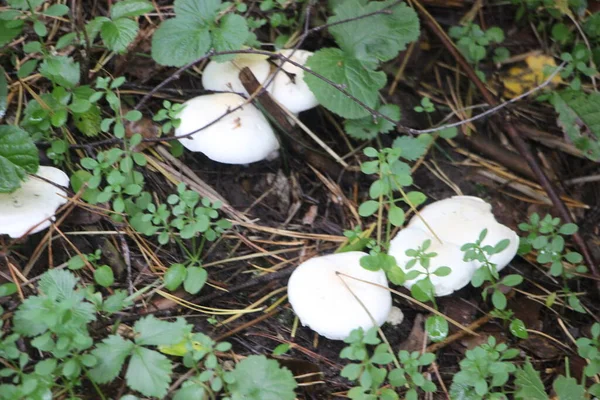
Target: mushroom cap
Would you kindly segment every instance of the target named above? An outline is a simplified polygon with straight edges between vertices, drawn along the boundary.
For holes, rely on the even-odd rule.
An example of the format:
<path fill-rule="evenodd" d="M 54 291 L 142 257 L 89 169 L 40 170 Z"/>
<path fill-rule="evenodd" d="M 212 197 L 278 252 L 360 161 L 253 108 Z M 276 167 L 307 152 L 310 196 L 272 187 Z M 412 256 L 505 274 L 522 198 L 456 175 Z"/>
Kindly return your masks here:
<path fill-rule="evenodd" d="M 40 166 L 35 176 L 28 177 L 14 193 L 0 193 L 0 234 L 7 234 L 13 238 L 19 238 L 27 233 L 32 234 L 46 229 L 54 219 L 55 212 L 59 207 L 67 202 L 67 192 L 58 188 L 50 183 L 36 177 L 39 176 L 60 186 L 67 187 L 69 183 L 69 177 L 62 171 L 53 167 Z"/>
<path fill-rule="evenodd" d="M 194 152 L 201 152 L 214 161 L 229 164 L 245 164 L 259 161 L 271 157 L 279 148 L 279 143 L 270 125 L 262 113 L 253 104 L 247 104 L 236 111 L 227 115 L 208 127 L 188 137 L 180 140 L 183 146 Z M 175 133 L 177 137 L 190 133 L 207 125 L 228 111 L 244 103 L 245 99 L 239 95 L 232 93 L 219 93 L 199 96 L 187 101 L 179 116 L 181 123 Z"/>
<path fill-rule="evenodd" d="M 519 243 L 519 237 L 513 230 L 497 222 L 492 212 L 492 206 L 480 198 L 469 196 L 453 196 L 453 197 L 432 203 L 420 210 L 420 216 L 414 215 L 407 227 L 418 228 L 429 233 L 429 230 L 423 221 L 423 218 L 439 238 L 444 242 L 456 244 L 460 248 L 463 244 L 475 242 L 483 229 L 488 229 L 487 234 L 482 244 L 495 246 L 502 239 L 509 239 L 510 243 L 506 249 L 499 253 L 489 257 L 489 261 L 496 264 L 498 272 L 502 269 L 513 259 L 517 252 Z"/>
<path fill-rule="evenodd" d="M 430 278 L 435 290 L 435 296 L 443 296 L 451 294 L 467 285 L 478 266 L 476 262 L 466 262 L 462 259 L 464 255 L 459 246 L 452 243 L 441 243 L 431 235 L 429 231 L 424 231 L 419 228 L 409 226 L 399 232 L 396 236 L 390 243 L 390 248 L 388 254 L 393 256 L 396 260 L 398 266 L 406 273 L 413 270 L 425 272 L 425 269 L 418 262 L 410 269 L 406 269 L 406 264 L 411 258 L 404 253 L 409 249 L 416 249 L 422 245 L 425 240 L 431 240 L 431 243 L 425 252 L 438 254 L 430 260 L 429 272 L 433 272 L 438 268 L 444 266 L 451 268 L 451 272 L 448 276 L 440 277 L 432 274 Z M 410 289 L 416 282 L 424 278 L 421 274 L 418 278 L 404 282 L 404 286 Z"/>
<path fill-rule="evenodd" d="M 206 66 L 202 75 L 202 84 L 205 89 L 210 91 L 231 92 L 249 94 L 239 79 L 239 73 L 245 67 L 249 68 L 260 83 L 264 83 L 269 76 L 271 66 L 266 56 L 253 54 L 241 54 L 232 60 L 224 62 L 210 61 Z"/>
<path fill-rule="evenodd" d="M 278 71 L 270 85 L 267 88 L 273 98 L 285 107 L 291 112 L 296 114 L 315 107 L 319 104 L 318 101 L 304 80 L 304 70 L 285 61 L 281 71 Z M 303 66 L 313 53 L 305 50 L 296 50 L 294 53 L 291 48 L 286 50 L 281 50 L 280 54 Z M 293 78 L 289 78 L 291 73 Z"/>
<path fill-rule="evenodd" d="M 321 335 L 333 340 L 343 340 L 355 329 L 361 327 L 366 330 L 374 326 L 368 314 L 352 293 L 359 298 L 379 326 L 385 322 L 390 312 L 392 301 L 390 292 L 383 288 L 335 274 L 339 272 L 383 286 L 387 288 L 387 279 L 384 271 L 370 271 L 360 266 L 360 259 L 367 254 L 361 252 L 346 252 L 311 258 L 298 266 L 292 274 L 288 283 L 288 292 L 289 300 L 296 314 L 304 326 L 308 326 Z"/>

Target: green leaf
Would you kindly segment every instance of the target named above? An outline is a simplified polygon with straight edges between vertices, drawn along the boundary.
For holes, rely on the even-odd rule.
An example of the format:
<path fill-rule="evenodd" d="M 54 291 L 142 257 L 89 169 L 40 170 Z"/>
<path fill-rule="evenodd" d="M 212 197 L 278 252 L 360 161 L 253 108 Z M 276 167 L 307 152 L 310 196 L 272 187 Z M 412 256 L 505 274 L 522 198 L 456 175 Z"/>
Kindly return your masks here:
<path fill-rule="evenodd" d="M 171 322 L 160 320 L 151 315 L 137 321 L 134 326 L 134 330 L 137 335 L 134 341 L 139 345 L 152 345 L 156 346 L 161 345 L 173 345 L 181 342 L 190 331 L 190 327 L 183 318 L 178 318 L 175 322 Z"/>
<path fill-rule="evenodd" d="M 43 14 L 45 15 L 57 17 L 65 15 L 69 12 L 69 7 L 65 5 L 61 4 L 53 4 L 44 11 Z"/>
<path fill-rule="evenodd" d="M 387 133 L 393 129 L 394 129 L 394 124 L 380 117 L 369 116 L 358 119 L 348 119 L 344 121 L 344 126 L 346 133 L 354 139 L 363 140 L 369 140 L 375 138 L 378 133 Z M 388 104 L 380 107 L 377 111 L 382 114 L 396 121 L 400 121 L 400 108 L 396 105 L 392 104 Z"/>
<path fill-rule="evenodd" d="M 402 150 L 401 154 L 402 158 L 409 161 L 413 161 L 417 160 L 424 155 L 427 150 L 428 146 L 430 142 L 430 138 L 424 135 L 421 135 L 417 137 L 405 136 L 401 136 L 395 139 L 393 143 L 392 147 L 396 148 L 400 148 Z"/>
<path fill-rule="evenodd" d="M 152 58 L 158 63 L 162 65 L 180 67 L 205 55 L 211 46 L 211 40 L 208 27 L 197 22 L 189 18 L 179 18 L 177 17 L 163 22 L 153 35 L 152 44 Z"/>
<path fill-rule="evenodd" d="M 147 13 L 152 12 L 154 9 L 153 5 L 148 1 L 144 0 L 125 0 L 114 3 L 110 10 L 111 19 L 115 20 L 120 18 L 135 17 L 140 16 Z"/>
<path fill-rule="evenodd" d="M 3 46 L 9 43 L 18 36 L 20 35 L 24 24 L 22 20 L 18 21 L 4 20 L 0 18 L 0 46 Z"/>
<path fill-rule="evenodd" d="M 187 275 L 184 282 L 184 288 L 188 293 L 193 294 L 197 294 L 202 289 L 206 282 L 208 275 L 207 271 L 203 268 L 199 267 L 188 267 L 187 271 Z"/>
<path fill-rule="evenodd" d="M 506 308 L 507 302 L 506 297 L 501 291 L 496 289 L 493 293 L 492 296 L 492 302 L 495 308 L 500 309 L 498 310 L 503 310 Z"/>
<path fill-rule="evenodd" d="M 221 4 L 221 0 L 204 0 L 200 1 L 194 0 L 176 0 L 174 3 L 174 9 L 177 16 L 188 18 L 192 18 L 198 20 L 205 25 L 213 23 L 219 11 Z"/>
<path fill-rule="evenodd" d="M 203 385 L 199 381 L 197 384 L 198 379 L 191 379 L 184 383 L 181 389 L 176 392 L 172 400 L 195 400 L 208 398 L 206 396 L 206 391 Z"/>
<path fill-rule="evenodd" d="M 91 354 L 97 358 L 98 362 L 95 367 L 89 371 L 89 376 L 97 383 L 102 384 L 110 382 L 116 378 L 119 374 L 127 356 L 129 356 L 134 347 L 132 342 L 124 339 L 118 335 L 111 335 L 104 339 L 102 343 L 98 344 Z"/>
<path fill-rule="evenodd" d="M 100 132 L 101 117 L 101 113 L 100 109 L 96 104 L 92 104 L 88 110 L 82 113 L 76 112 L 73 113 L 73 117 L 74 123 L 76 127 L 80 132 L 89 137 L 97 136 Z"/>
<path fill-rule="evenodd" d="M 418 281 L 412 285 L 411 289 L 411 295 L 416 299 L 422 302 L 431 301 L 435 296 L 435 289 L 430 279 L 429 278 L 425 278 Z"/>
<path fill-rule="evenodd" d="M 341 49 L 357 59 L 368 62 L 387 61 L 395 57 L 399 51 L 404 50 L 407 44 L 417 39 L 420 33 L 419 22 L 416 11 L 402 3 L 392 8 L 392 14 L 379 14 L 348 22 L 330 27 L 329 30 Z M 396 1 L 392 0 L 382 1 L 352 0 L 347 0 L 334 8 L 335 15 L 329 18 L 327 22 L 331 24 L 342 20 L 359 17 L 363 15 L 387 8 Z"/>
<path fill-rule="evenodd" d="M 375 108 L 378 101 L 378 91 L 386 84 L 386 77 L 383 72 L 370 69 L 360 61 L 346 54 L 342 50 L 334 48 L 326 48 L 316 51 L 307 61 L 306 66 L 343 88 L 350 94 L 371 108 Z M 347 118 L 360 118 L 371 115 L 366 109 L 332 86 L 312 74 L 306 73 L 304 79 L 310 89 L 322 105 L 341 116 Z"/>
<path fill-rule="evenodd" d="M 582 386 L 577 383 L 577 380 L 571 377 L 560 376 L 553 382 L 553 387 L 557 395 L 559 400 L 580 400 L 585 398 L 585 390 Z"/>
<path fill-rule="evenodd" d="M 441 316 L 435 315 L 427 318 L 425 326 L 427 333 L 429 337 L 433 342 L 437 342 L 441 341 L 447 337 L 449 330 L 449 326 L 447 320 Z"/>
<path fill-rule="evenodd" d="M 522 339 L 527 339 L 528 335 L 527 329 L 523 321 L 519 319 L 515 319 L 511 321 L 509 328 L 511 333 L 515 336 Z"/>
<path fill-rule="evenodd" d="M 281 368 L 275 360 L 270 360 L 263 356 L 253 355 L 248 357 L 239 363 L 231 374 L 234 381 L 229 384 L 229 388 L 232 400 L 293 400 L 296 398 L 294 391 L 297 385 L 292 373 L 287 368 Z"/>
<path fill-rule="evenodd" d="M 18 71 L 17 76 L 22 79 L 30 75 L 36 68 L 38 64 L 38 60 L 32 59 L 27 61 L 21 65 Z"/>
<path fill-rule="evenodd" d="M 219 52 L 224 51 L 237 50 L 242 48 L 242 46 L 248 38 L 249 32 L 246 19 L 239 15 L 233 14 L 226 14 L 221 20 L 217 28 L 212 30 L 212 43 L 215 51 Z M 221 62 L 233 59 L 236 55 L 228 55 L 220 56 L 213 58 L 217 61 Z"/>
<path fill-rule="evenodd" d="M 0 287 L 0 297 L 7 296 L 9 296 L 17 292 L 17 288 L 16 284 L 9 282 L 10 283 L 1 284 Z"/>
<path fill-rule="evenodd" d="M 108 21 L 103 24 L 100 31 L 102 39 L 109 50 L 119 53 L 123 53 L 136 37 L 138 32 L 138 22 L 125 18 L 121 18 L 114 21 Z"/>
<path fill-rule="evenodd" d="M 0 193 L 9 193 L 19 188 L 22 180 L 26 177 L 26 173 L 35 173 L 39 166 L 39 157 L 37 148 L 28 134 L 20 128 L 10 125 L 0 125 Z"/>
<path fill-rule="evenodd" d="M 405 215 L 404 210 L 394 205 L 391 205 L 389 210 L 388 217 L 392 225 L 399 227 L 403 225 L 405 221 Z"/>
<path fill-rule="evenodd" d="M 73 88 L 79 83 L 80 77 L 80 68 L 79 63 L 73 61 L 72 57 L 60 56 L 46 56 L 39 69 L 40 74 L 53 82 L 66 88 Z"/>
<path fill-rule="evenodd" d="M 125 377 L 129 387 L 141 393 L 146 396 L 151 396 L 161 398 L 165 398 L 171 380 L 172 364 L 168 358 L 159 352 L 142 347 L 138 347 L 134 349 Z"/>
<path fill-rule="evenodd" d="M 551 100 L 559 116 L 559 124 L 576 146 L 579 149 L 592 160 L 600 160 L 600 145 L 598 141 L 600 138 L 600 93 L 595 93 L 587 94 L 582 91 L 567 90 L 559 93 L 555 93 Z M 580 128 L 581 124 L 585 125 L 590 132 L 582 133 Z"/>
<path fill-rule="evenodd" d="M 110 287 L 114 282 L 114 274 L 112 269 L 108 265 L 103 265 L 95 270 L 94 275 L 94 281 L 101 286 L 106 287 Z"/>
<path fill-rule="evenodd" d="M 166 272 L 163 277 L 164 282 L 167 289 L 173 291 L 177 289 L 181 285 L 185 279 L 187 274 L 187 268 L 182 264 L 177 263 L 172 265 Z"/>
<path fill-rule="evenodd" d="M 361 204 L 358 211 L 360 216 L 365 217 L 367 217 L 375 213 L 379 208 L 379 204 L 378 202 L 373 200 L 369 200 Z"/>

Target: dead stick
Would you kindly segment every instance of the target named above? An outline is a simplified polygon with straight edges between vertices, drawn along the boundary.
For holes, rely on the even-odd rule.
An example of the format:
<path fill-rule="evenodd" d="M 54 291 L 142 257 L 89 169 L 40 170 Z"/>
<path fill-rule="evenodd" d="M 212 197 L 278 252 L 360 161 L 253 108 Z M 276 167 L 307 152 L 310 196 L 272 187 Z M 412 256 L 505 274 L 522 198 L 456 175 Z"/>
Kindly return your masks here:
<path fill-rule="evenodd" d="M 507 133 L 511 141 L 518 151 L 524 158 L 536 177 L 539 183 L 546 192 L 552 203 L 559 213 L 563 221 L 567 223 L 572 223 L 574 222 L 569 211 L 560 197 L 553 184 L 545 173 L 528 145 L 519 134 L 512 123 L 511 116 L 504 112 L 492 115 L 498 122 L 500 126 L 504 125 Z M 417 0 L 413 0 L 413 4 L 418 8 L 430 30 L 436 35 L 458 63 L 483 96 L 485 101 L 491 106 L 496 106 L 500 104 L 479 78 L 471 66 L 462 55 L 456 46 L 426 9 Z M 574 233 L 573 238 L 594 276 L 598 277 L 599 273 L 589 250 L 585 242 L 579 233 Z M 597 288 L 600 292 L 600 284 L 597 284 Z"/>

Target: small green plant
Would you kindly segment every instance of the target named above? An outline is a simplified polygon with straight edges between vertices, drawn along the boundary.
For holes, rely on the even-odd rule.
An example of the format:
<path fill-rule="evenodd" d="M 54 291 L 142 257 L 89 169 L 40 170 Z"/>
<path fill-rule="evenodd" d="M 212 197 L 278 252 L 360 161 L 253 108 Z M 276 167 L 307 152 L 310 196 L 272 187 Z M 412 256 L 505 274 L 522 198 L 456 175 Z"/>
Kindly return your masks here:
<path fill-rule="evenodd" d="M 476 24 L 470 23 L 463 26 L 454 26 L 450 28 L 449 33 L 450 37 L 454 38 L 459 49 L 464 56 L 471 64 L 475 65 L 477 75 L 485 82 L 485 75 L 479 68 L 479 63 L 488 57 L 489 51 L 488 46 L 504 42 L 504 31 L 498 27 L 492 27 L 484 31 Z M 493 54 L 493 61 L 497 63 L 507 59 L 510 55 L 509 51 L 504 47 L 495 47 Z"/>
<path fill-rule="evenodd" d="M 567 250 L 565 244 L 565 238 L 576 233 L 578 229 L 577 225 L 572 223 L 562 224 L 560 219 L 547 215 L 542 219 L 536 212 L 529 217 L 529 222 L 519 224 L 519 229 L 527 233 L 527 237 L 522 237 L 519 252 L 524 255 L 536 249 L 537 252 L 536 261 L 543 265 L 549 265 L 549 272 L 552 276 L 561 277 L 563 282 L 563 289 L 567 296 L 568 304 L 575 310 L 584 314 L 585 312 L 578 298 L 570 289 L 567 282 L 574 277 L 572 271 L 579 273 L 586 273 L 588 268 L 580 263 L 584 260 L 580 253 Z M 566 268 L 565 264 L 572 264 L 572 267 Z"/>
<path fill-rule="evenodd" d="M 486 344 L 481 345 L 471 350 L 467 350 L 465 359 L 460 362 L 460 371 L 454 375 L 452 385 L 450 391 L 452 398 L 485 399 L 495 400 L 508 399 L 506 387 L 509 380 L 517 368 L 512 360 L 519 355 L 519 349 L 509 349 L 507 345 L 503 343 L 497 343 L 494 337 L 490 336 Z"/>
<path fill-rule="evenodd" d="M 177 117 L 185 105 L 176 103 L 174 104 L 167 100 L 162 103 L 163 107 L 153 116 L 153 121 L 161 122 L 161 134 L 168 134 L 170 131 L 179 127 L 181 123 L 181 119 Z"/>
<path fill-rule="evenodd" d="M 591 378 L 597 376 L 600 372 L 600 323 L 594 323 L 591 328 L 592 338 L 583 337 L 576 340 L 578 354 L 587 360 L 588 364 L 585 368 L 584 371 L 585 376 Z M 595 383 L 588 389 L 590 393 L 597 397 L 600 396 L 600 383 Z"/>
<path fill-rule="evenodd" d="M 346 364 L 340 375 L 352 381 L 357 381 L 359 385 L 349 390 L 348 397 L 352 399 L 363 400 L 396 400 L 400 398 L 397 392 L 399 388 L 407 388 L 403 398 L 410 400 L 418 400 L 418 391 L 435 392 L 437 386 L 421 372 L 421 368 L 428 366 L 435 360 L 435 355 L 431 353 L 408 352 L 403 350 L 399 352 L 397 359 L 387 344 L 381 342 L 377 335 L 377 328 L 372 328 L 366 332 L 360 328 L 352 331 L 345 343 L 350 344 L 341 351 L 340 357 L 356 362 Z M 384 367 L 394 362 L 395 368 L 389 370 Z M 369 346 L 376 346 L 370 355 Z M 383 387 L 387 379 L 390 387 Z"/>
<path fill-rule="evenodd" d="M 495 264 L 489 261 L 490 256 L 500 253 L 507 248 L 510 243 L 508 239 L 502 240 L 493 246 L 489 245 L 482 246 L 482 243 L 487 235 L 487 229 L 484 229 L 480 234 L 478 239 L 473 243 L 464 244 L 461 249 L 464 253 L 464 261 L 478 261 L 482 266 L 476 270 L 471 280 L 471 284 L 475 287 L 480 287 L 487 282 L 490 286 L 481 292 L 485 301 L 490 292 L 492 303 L 495 309 L 491 313 L 496 317 L 510 322 L 510 330 L 513 335 L 522 338 L 529 337 L 523 322 L 519 319 L 513 318 L 513 312 L 506 309 L 507 305 L 507 298 L 498 285 L 503 285 L 509 287 L 515 287 L 522 283 L 523 277 L 517 274 L 511 274 L 501 278 L 500 277 Z"/>

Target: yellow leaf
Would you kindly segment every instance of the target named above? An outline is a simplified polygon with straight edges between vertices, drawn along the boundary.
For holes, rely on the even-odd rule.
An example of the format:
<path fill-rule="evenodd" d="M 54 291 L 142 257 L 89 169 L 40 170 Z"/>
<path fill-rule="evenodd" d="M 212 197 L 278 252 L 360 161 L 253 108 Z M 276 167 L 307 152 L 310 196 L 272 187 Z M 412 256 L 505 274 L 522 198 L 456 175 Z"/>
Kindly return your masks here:
<path fill-rule="evenodd" d="M 557 67 L 553 58 L 545 55 L 533 55 L 527 57 L 525 60 L 527 67 L 516 67 L 510 68 L 503 78 L 503 85 L 506 90 L 505 97 L 513 98 L 520 95 L 529 90 L 543 83 L 547 78 L 544 72 L 546 66 Z M 557 84 L 563 81 L 557 74 L 551 81 L 551 84 Z"/>

